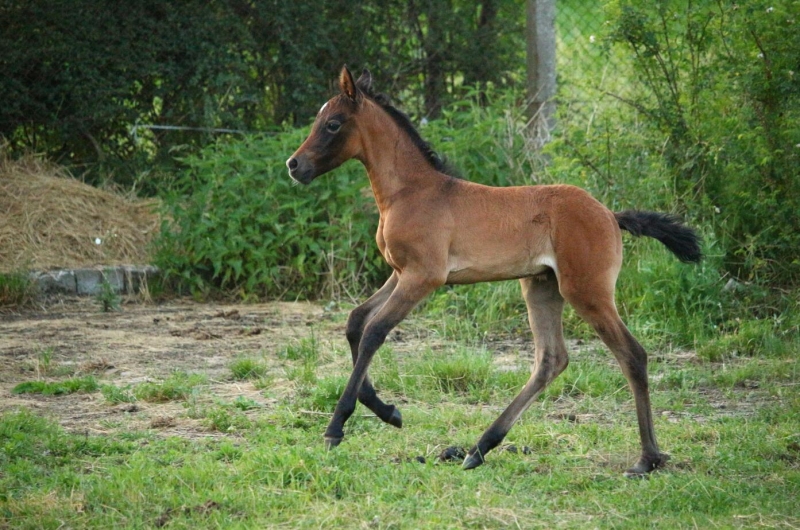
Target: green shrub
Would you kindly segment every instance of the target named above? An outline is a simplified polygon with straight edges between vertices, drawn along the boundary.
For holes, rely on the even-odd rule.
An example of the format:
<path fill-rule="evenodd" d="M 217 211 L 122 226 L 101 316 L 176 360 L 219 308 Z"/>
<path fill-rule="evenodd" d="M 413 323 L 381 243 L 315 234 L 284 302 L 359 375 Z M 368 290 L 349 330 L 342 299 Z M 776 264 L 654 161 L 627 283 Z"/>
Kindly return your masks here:
<path fill-rule="evenodd" d="M 220 142 L 185 160 L 188 168 L 178 181 L 175 191 L 166 197 L 167 217 L 157 244 L 156 263 L 177 286 L 197 294 L 206 294 L 216 289 L 239 293 L 243 298 L 254 296 L 315 298 L 324 295 L 338 294 L 343 285 L 358 292 L 366 286 L 380 284 L 388 274 L 374 243 L 374 230 L 377 225 L 377 213 L 371 198 L 365 196 L 368 184 L 363 171 L 355 162 L 317 180 L 309 187 L 297 186 L 285 170 L 285 160 L 300 144 L 308 130 L 298 130 L 274 136 L 248 138 L 244 140 Z"/>

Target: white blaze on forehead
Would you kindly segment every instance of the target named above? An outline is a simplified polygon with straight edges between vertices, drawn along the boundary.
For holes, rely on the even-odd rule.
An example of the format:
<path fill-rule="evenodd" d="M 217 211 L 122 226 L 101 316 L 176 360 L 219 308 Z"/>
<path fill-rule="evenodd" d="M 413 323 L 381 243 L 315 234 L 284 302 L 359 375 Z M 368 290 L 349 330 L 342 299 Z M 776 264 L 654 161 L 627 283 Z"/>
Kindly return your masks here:
<path fill-rule="evenodd" d="M 325 102 L 322 106 L 318 112 L 318 115 L 322 113 L 324 111 L 328 104 L 328 102 Z"/>

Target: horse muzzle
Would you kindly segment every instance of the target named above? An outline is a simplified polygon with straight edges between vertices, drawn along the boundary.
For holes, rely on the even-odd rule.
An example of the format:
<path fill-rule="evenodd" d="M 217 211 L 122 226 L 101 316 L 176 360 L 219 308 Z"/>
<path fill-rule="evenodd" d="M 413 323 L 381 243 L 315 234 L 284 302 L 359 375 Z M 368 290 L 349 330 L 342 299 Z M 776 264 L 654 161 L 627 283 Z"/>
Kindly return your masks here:
<path fill-rule="evenodd" d="M 288 159 L 286 163 L 290 177 L 297 182 L 306 185 L 310 183 L 317 175 L 316 168 L 303 156 L 301 155 L 296 157 L 294 156 Z"/>

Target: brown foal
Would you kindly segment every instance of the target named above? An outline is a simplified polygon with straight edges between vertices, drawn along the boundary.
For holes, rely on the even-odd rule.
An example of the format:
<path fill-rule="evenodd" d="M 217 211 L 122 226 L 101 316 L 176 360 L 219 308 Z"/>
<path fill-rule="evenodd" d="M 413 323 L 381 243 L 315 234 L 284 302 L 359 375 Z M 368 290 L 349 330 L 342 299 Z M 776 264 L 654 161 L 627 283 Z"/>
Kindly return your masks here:
<path fill-rule="evenodd" d="M 384 96 L 373 94 L 370 75 L 367 71 L 356 81 L 345 66 L 339 78 L 341 92 L 321 107 L 309 136 L 287 162 L 290 176 L 303 185 L 354 157 L 365 165 L 380 214 L 376 238 L 379 250 L 394 271 L 383 287 L 350 314 L 345 331 L 355 366 L 324 435 L 330 449 L 342 442 L 344 424 L 354 411 L 357 399 L 386 423 L 402 427 L 400 411 L 380 399 L 367 375 L 370 362 L 390 331 L 425 297 L 441 285 L 515 279 L 520 281 L 535 345 L 535 362 L 530 380 L 469 452 L 462 466 L 467 470 L 483 464 L 486 453 L 499 444 L 533 400 L 568 366 L 568 355 L 562 332 L 562 312 L 566 300 L 596 331 L 618 361 L 634 395 L 642 449 L 641 458 L 627 473 L 641 476 L 661 466 L 668 457 L 660 452 L 654 431 L 648 386 L 646 353 L 620 319 L 614 301 L 615 285 L 622 261 L 621 229 L 658 239 L 682 261 L 695 262 L 701 258 L 697 235 L 671 216 L 654 212 L 632 211 L 613 213 L 579 187 L 552 185 L 495 188 L 457 179 L 445 173 L 440 159 L 421 138 L 406 116 L 390 105 Z"/>

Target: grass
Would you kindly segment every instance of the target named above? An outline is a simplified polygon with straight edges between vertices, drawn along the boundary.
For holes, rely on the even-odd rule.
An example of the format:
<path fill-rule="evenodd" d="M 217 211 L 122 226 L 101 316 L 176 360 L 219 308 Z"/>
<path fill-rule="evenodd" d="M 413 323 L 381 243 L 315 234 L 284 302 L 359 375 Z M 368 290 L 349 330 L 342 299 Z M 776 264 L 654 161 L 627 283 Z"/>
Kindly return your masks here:
<path fill-rule="evenodd" d="M 11 309 L 16 309 L 30 305 L 34 302 L 38 294 L 36 285 L 25 272 L 14 272 L 12 273 L 0 273 L 0 309 L 8 308 Z"/>
<path fill-rule="evenodd" d="M 426 340 L 427 347 L 390 340 L 379 353 L 371 376 L 384 397 L 400 407 L 405 421 L 401 431 L 382 423 L 360 406 L 346 426 L 346 440 L 335 451 L 324 451 L 321 435 L 349 374 L 349 353 L 332 353 L 326 342 L 309 337 L 278 348 L 275 361 L 283 367 L 285 379 L 276 375 L 276 388 L 288 381 L 291 392 L 266 404 L 254 396 L 217 396 L 204 373 L 174 372 L 161 381 L 121 387 L 99 384 L 109 404 L 131 400 L 184 402 L 184 417 L 194 419 L 207 435 L 190 437 L 160 435 L 119 418 L 102 433 L 66 431 L 55 422 L 24 409 L 0 414 L 0 528 L 278 527 L 305 528 L 643 528 L 799 526 L 796 504 L 800 489 L 800 347 L 790 341 L 761 355 L 726 356 L 724 362 L 665 351 L 653 355 L 650 370 L 656 427 L 662 447 L 673 456 L 667 467 L 644 480 L 625 479 L 621 472 L 638 457 L 638 437 L 630 392 L 607 350 L 590 344 L 573 353 L 570 366 L 520 420 L 504 442 L 532 451 L 493 451 L 484 466 L 468 473 L 436 456 L 448 446 L 470 447 L 529 377 L 526 361 L 498 364 L 490 342 Z M 267 357 L 257 360 L 237 358 L 229 365 L 230 375 L 245 385 L 260 381 Z M 415 316 L 405 327 L 407 336 L 425 330 L 436 339 L 427 319 Z"/>
<path fill-rule="evenodd" d="M 32 394 L 55 395 L 70 394 L 79 392 L 88 393 L 94 392 L 100 388 L 95 378 L 91 376 L 85 377 L 71 378 L 61 381 L 44 381 L 40 380 L 24 382 L 17 385 L 12 389 L 12 394 Z"/>
<path fill-rule="evenodd" d="M 264 379 L 267 375 L 268 371 L 268 367 L 264 362 L 249 358 L 240 358 L 233 361 L 229 366 L 233 378 L 237 380 Z"/>
<path fill-rule="evenodd" d="M 191 374 L 177 371 L 173 373 L 163 381 L 159 382 L 150 382 L 137 385 L 133 391 L 133 395 L 140 400 L 157 403 L 178 400 L 186 400 L 190 398 L 199 385 L 206 383 L 207 379 L 203 374 Z"/>

